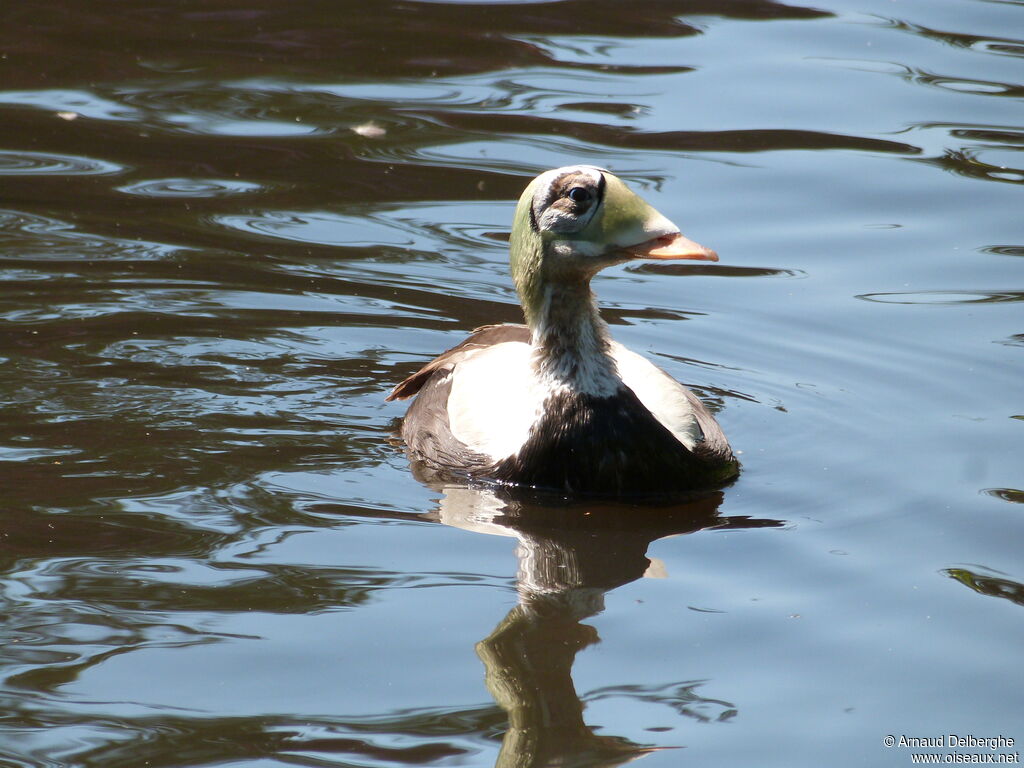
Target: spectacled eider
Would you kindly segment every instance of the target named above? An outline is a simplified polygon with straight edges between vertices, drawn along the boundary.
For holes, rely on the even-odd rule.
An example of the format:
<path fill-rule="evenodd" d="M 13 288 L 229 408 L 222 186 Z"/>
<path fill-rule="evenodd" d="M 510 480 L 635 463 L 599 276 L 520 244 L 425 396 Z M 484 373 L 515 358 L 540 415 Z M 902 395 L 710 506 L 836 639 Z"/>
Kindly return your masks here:
<path fill-rule="evenodd" d="M 677 227 L 606 170 L 588 166 L 573 166 L 547 171 L 528 184 L 517 205 L 510 241 L 511 271 L 525 315 L 526 325 L 491 325 L 478 328 L 465 341 L 440 355 L 395 387 L 387 400 L 413 398 L 401 429 L 411 457 L 445 473 L 561 492 L 606 495 L 664 494 L 718 486 L 736 476 L 739 466 L 719 425 L 701 401 L 657 366 L 611 339 L 590 288 L 590 280 L 600 269 L 634 259 L 689 259 L 717 261 L 717 253 L 683 237 Z"/>

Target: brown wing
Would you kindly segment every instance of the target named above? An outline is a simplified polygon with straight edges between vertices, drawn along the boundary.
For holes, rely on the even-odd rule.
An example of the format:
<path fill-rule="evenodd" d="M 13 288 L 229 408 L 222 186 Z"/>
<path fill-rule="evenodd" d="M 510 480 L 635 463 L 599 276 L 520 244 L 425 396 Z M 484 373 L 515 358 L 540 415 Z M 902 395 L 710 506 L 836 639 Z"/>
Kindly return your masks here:
<path fill-rule="evenodd" d="M 694 414 L 703 434 L 704 440 L 695 447 L 694 453 L 710 460 L 721 462 L 735 462 L 735 457 L 721 427 L 703 402 L 692 391 L 684 387 L 685 396 L 693 409 Z"/>
<path fill-rule="evenodd" d="M 464 356 L 470 352 L 497 344 L 514 341 L 526 343 L 530 342 L 530 332 L 527 326 L 516 324 L 496 324 L 477 327 L 469 337 L 456 346 L 444 352 L 397 385 L 386 398 L 387 401 L 407 399 L 417 394 L 424 385 L 436 372 L 453 368 Z"/>

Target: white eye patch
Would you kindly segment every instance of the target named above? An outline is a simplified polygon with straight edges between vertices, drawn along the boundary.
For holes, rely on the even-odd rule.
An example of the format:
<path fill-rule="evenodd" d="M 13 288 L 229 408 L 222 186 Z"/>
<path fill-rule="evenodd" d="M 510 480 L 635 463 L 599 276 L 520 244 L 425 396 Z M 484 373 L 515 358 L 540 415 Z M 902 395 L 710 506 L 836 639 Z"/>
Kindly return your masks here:
<path fill-rule="evenodd" d="M 601 205 L 605 181 L 601 170 L 590 166 L 577 166 L 557 169 L 543 174 L 539 179 L 532 203 L 532 218 L 539 232 L 552 232 L 560 234 L 569 234 L 583 230 Z"/>

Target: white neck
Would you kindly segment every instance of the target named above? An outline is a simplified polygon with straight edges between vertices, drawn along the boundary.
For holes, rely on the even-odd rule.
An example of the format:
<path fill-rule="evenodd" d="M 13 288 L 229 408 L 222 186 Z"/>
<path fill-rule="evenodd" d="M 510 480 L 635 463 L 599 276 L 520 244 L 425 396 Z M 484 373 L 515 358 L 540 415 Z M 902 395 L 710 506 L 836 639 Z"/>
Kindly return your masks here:
<path fill-rule="evenodd" d="M 622 384 L 609 350 L 610 339 L 606 325 L 601 319 L 588 283 L 550 283 L 544 286 L 540 310 L 531 328 L 533 352 L 532 362 L 540 377 L 553 389 L 562 389 L 604 397 L 613 396 Z"/>

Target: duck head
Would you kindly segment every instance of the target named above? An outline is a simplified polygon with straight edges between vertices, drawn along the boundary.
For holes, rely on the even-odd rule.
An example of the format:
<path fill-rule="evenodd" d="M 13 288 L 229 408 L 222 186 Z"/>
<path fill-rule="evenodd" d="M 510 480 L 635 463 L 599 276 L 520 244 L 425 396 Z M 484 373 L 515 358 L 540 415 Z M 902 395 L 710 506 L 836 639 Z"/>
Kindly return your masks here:
<path fill-rule="evenodd" d="M 518 201 L 510 241 L 510 267 L 528 323 L 532 326 L 548 285 L 564 288 L 585 287 L 596 273 L 603 268 L 635 259 L 685 259 L 718 261 L 715 252 L 684 237 L 673 223 L 633 192 L 618 178 L 606 170 L 590 166 L 569 166 L 544 172 L 529 184 Z"/>

